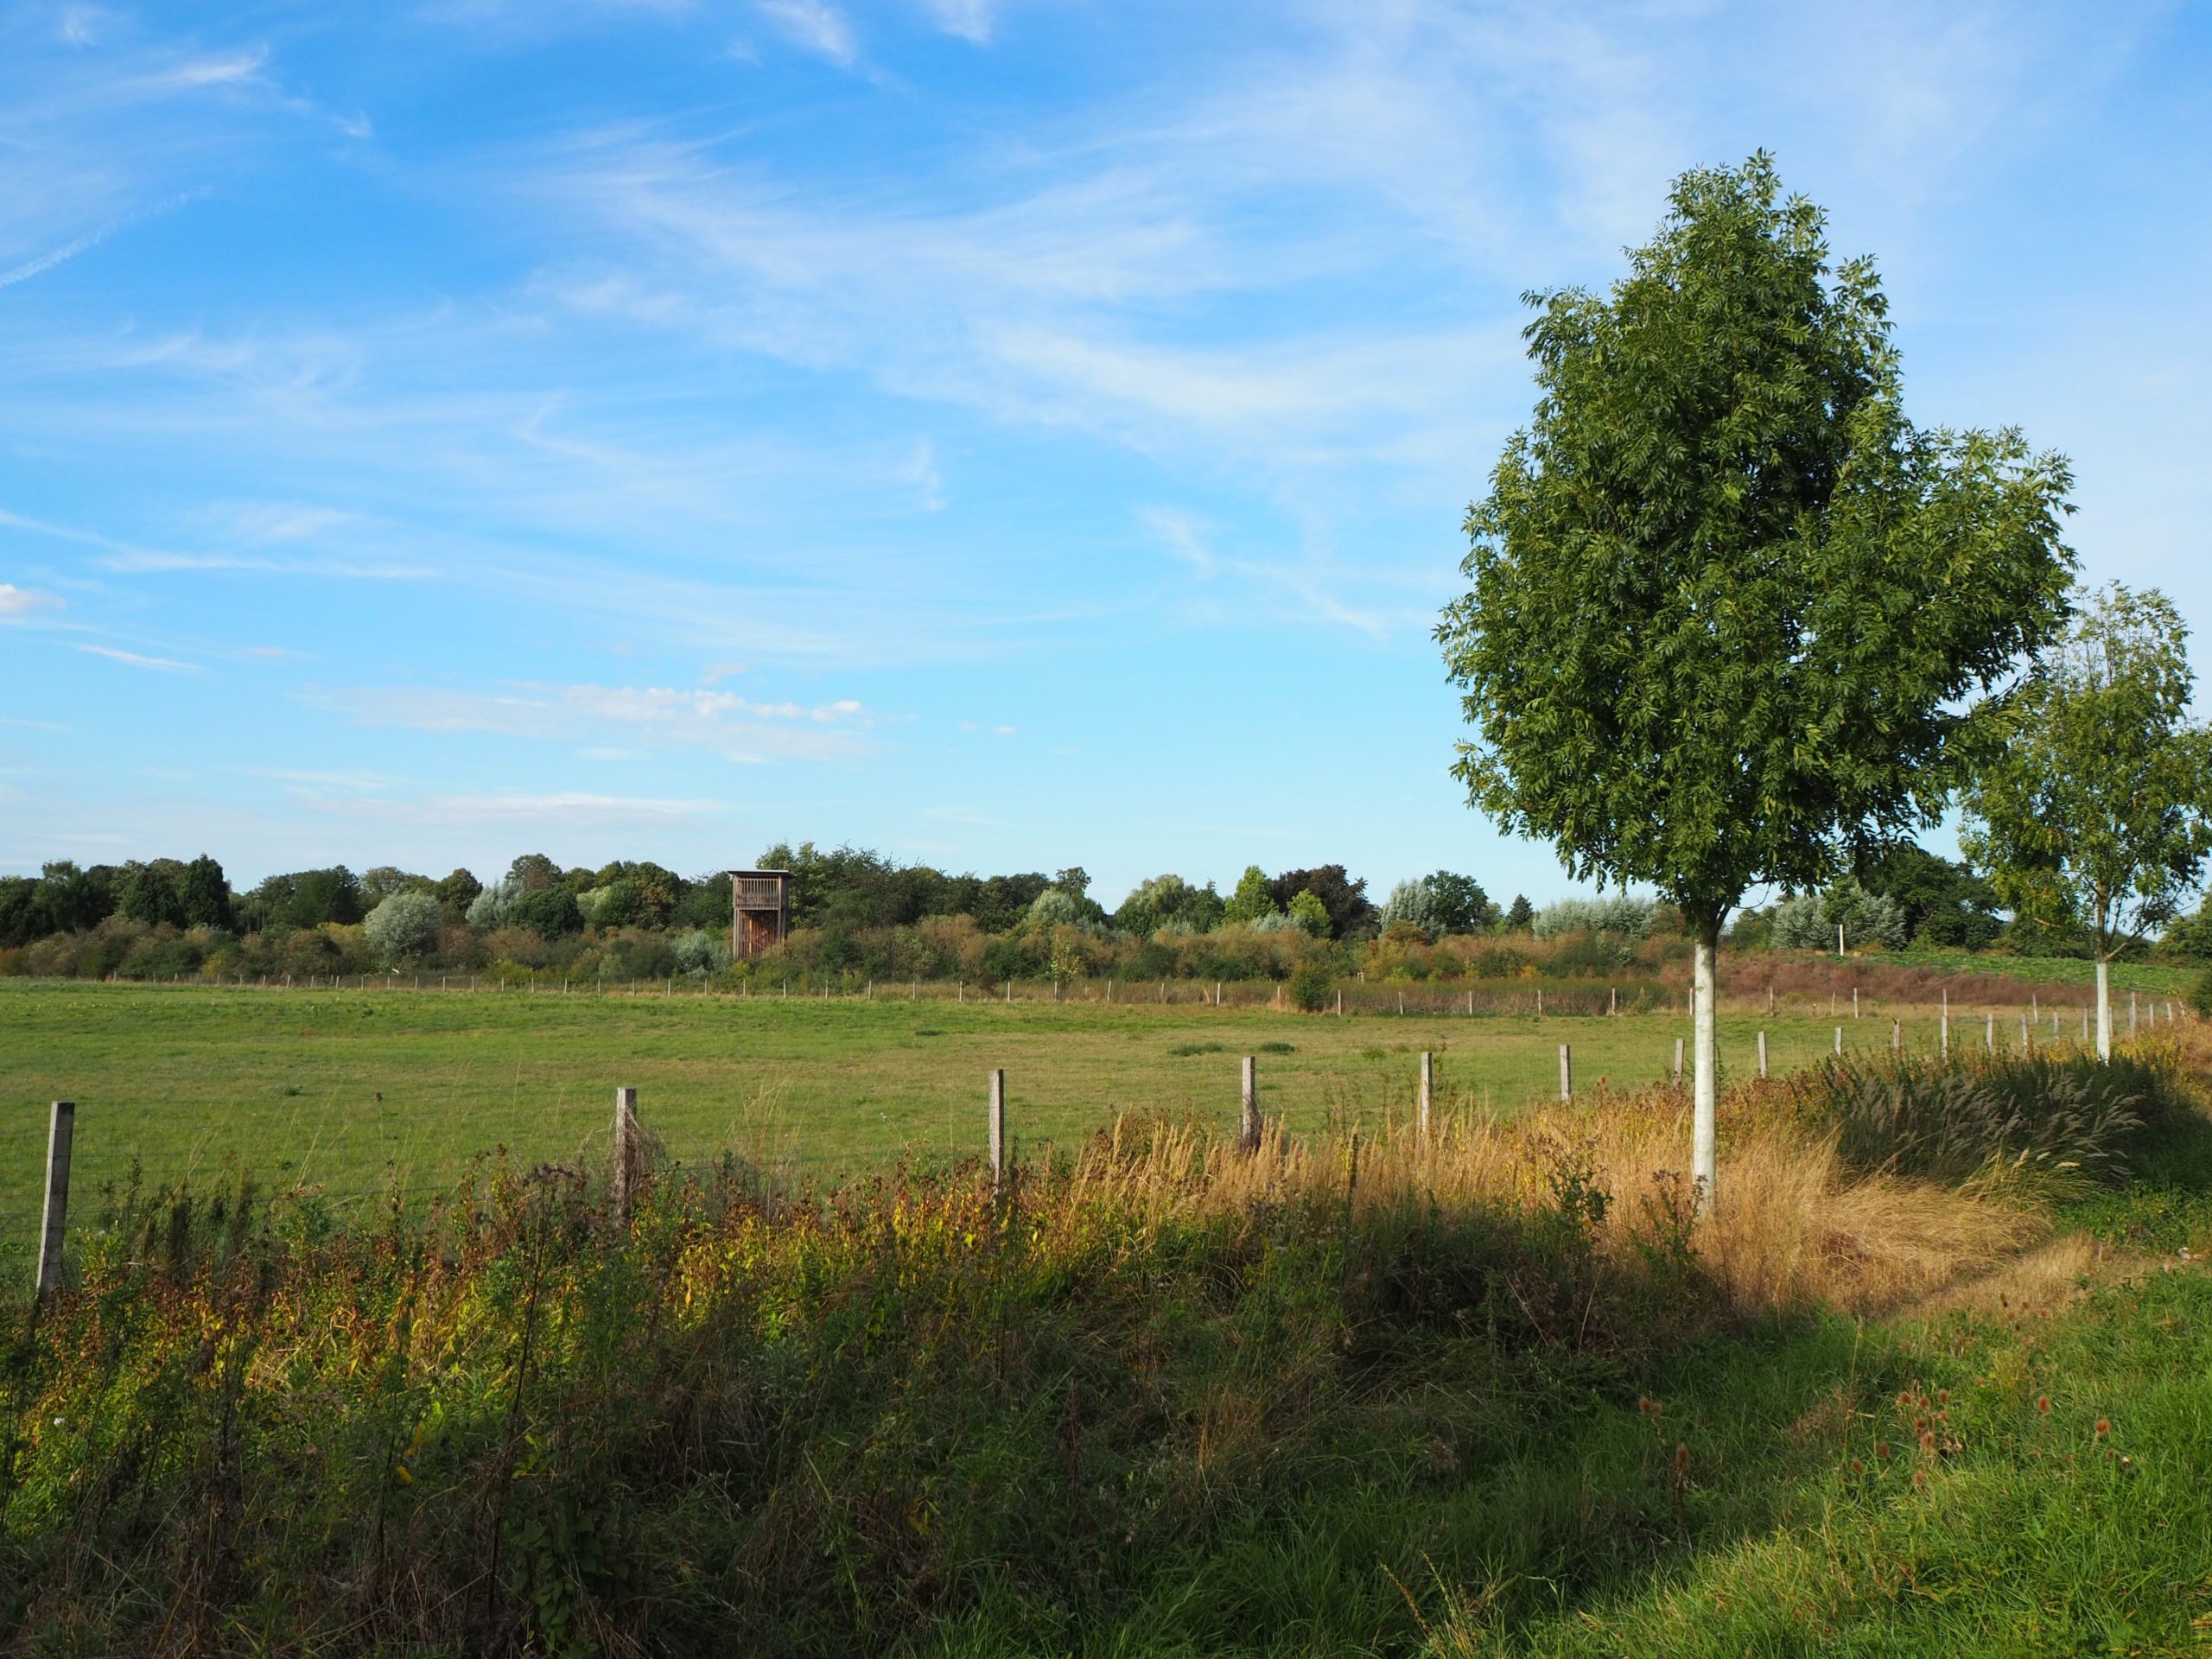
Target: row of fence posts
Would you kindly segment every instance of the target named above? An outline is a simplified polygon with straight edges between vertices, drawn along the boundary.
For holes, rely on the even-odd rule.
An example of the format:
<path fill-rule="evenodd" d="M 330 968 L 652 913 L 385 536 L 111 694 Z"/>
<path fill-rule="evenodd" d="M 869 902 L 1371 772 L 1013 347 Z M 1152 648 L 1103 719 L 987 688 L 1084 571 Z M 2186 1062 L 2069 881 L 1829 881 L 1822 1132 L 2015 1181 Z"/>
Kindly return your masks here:
<path fill-rule="evenodd" d="M 2131 1037 L 2138 1033 L 2139 992 L 2129 992 L 2126 1032 Z M 1224 982 L 1217 981 L 1210 997 L 1201 986 L 1200 1004 L 1226 1007 Z M 359 988 L 365 991 L 372 982 L 381 982 L 386 989 L 397 989 L 397 973 L 387 976 L 359 976 Z M 2030 1012 L 2023 1016 L 2024 1030 L 2041 1023 L 2039 1000 L 2031 994 Z M 1618 988 L 1608 986 L 1607 1016 L 1618 1016 Z M 1943 994 L 1942 1033 L 1945 1053 L 1948 1053 L 1948 989 Z M 652 981 L 665 998 L 673 996 L 678 976 L 671 976 L 665 982 Z M 1852 988 L 1852 1019 L 1862 1018 L 1859 987 Z M 1538 987 L 1534 993 L 1535 1019 L 1543 1019 L 1543 990 Z M 2090 1036 L 2088 1008 L 2081 1008 L 2082 1040 L 2087 1041 Z M 2165 1022 L 2171 1025 L 2176 1019 L 2171 998 L 2166 998 L 2163 1005 Z M 2050 1015 L 2053 1039 L 2060 1034 L 2060 1013 L 2055 1007 Z M 1013 1004 L 1014 981 L 1003 981 L 1004 1002 Z M 1466 992 L 1465 1013 L 1470 1018 L 1475 1014 L 1475 991 Z M 1768 1012 L 1777 1012 L 1775 988 L 1770 983 L 1767 988 Z M 342 989 L 347 976 L 332 975 L 329 989 Z M 438 989 L 448 992 L 456 976 L 441 975 Z M 307 976 L 306 989 L 322 988 L 320 976 Z M 1335 1013 L 1340 1016 L 1344 1012 L 1343 990 L 1337 990 Z M 1694 1017 L 1694 992 L 1686 995 L 1686 1014 Z M 874 1000 L 874 981 L 869 980 L 861 995 L 867 1000 Z M 641 980 L 628 981 L 628 996 L 637 997 Z M 1115 980 L 1106 981 L 1105 1001 L 1113 1002 Z M 956 1001 L 964 1003 L 965 981 L 957 983 Z M 1281 1007 L 1281 987 L 1276 986 L 1269 1006 Z M 1402 1017 L 1406 1012 L 1404 992 L 1397 993 L 1397 1012 Z M 910 982 L 910 1001 L 918 1001 L 918 980 Z M 469 975 L 467 990 L 474 995 L 479 988 L 478 976 Z M 788 980 L 779 982 L 779 1000 L 789 999 Z M 735 995 L 749 1000 L 752 988 L 748 981 Z M 1837 1013 L 1840 993 L 1831 991 L 1831 1014 Z M 563 979 L 560 995 L 571 995 L 571 979 Z M 1159 1001 L 1165 1003 L 1167 981 L 1159 982 Z M 529 994 L 537 995 L 539 988 L 534 976 L 526 987 Z M 821 1000 L 830 1000 L 831 991 L 826 982 L 820 989 Z M 294 976 L 283 975 L 283 988 L 294 988 Z M 412 976 L 412 988 L 422 989 L 422 975 Z M 260 976 L 259 988 L 270 988 L 270 976 Z M 2152 1023 L 2158 1022 L 2159 1004 L 2152 1004 Z M 603 995 L 607 982 L 596 979 L 594 983 Z M 244 988 L 245 978 L 239 975 L 234 983 Z M 171 984 L 178 983 L 182 976 L 173 976 Z M 115 982 L 116 976 L 109 975 L 108 982 Z M 1993 1026 L 1993 1013 L 1988 1016 Z"/>
<path fill-rule="evenodd" d="M 36 1285 L 41 1295 L 59 1282 L 63 1258 L 75 1109 L 73 1102 L 52 1102 Z M 642 1167 L 636 1088 L 622 1086 L 616 1090 L 611 1197 L 617 1219 L 626 1219 Z M 986 1161 L 995 1186 L 1002 1183 L 1010 1164 L 1007 1131 L 1007 1098 L 1003 1068 L 988 1072 Z M 1246 1055 L 1241 1060 L 1239 1144 L 1255 1150 L 1262 1138 L 1255 1056 Z M 1430 1051 L 1420 1052 L 1415 1116 L 1418 1133 L 1425 1139 L 1432 1130 L 1434 1063 Z M 1558 1045 L 1559 1098 L 1564 1103 L 1573 1099 L 1572 1044 Z M 1770 1077 L 1768 1033 L 1756 1032 L 1757 1076 L 1763 1081 Z M 1676 1036 L 1673 1057 L 1673 1079 L 1679 1086 L 1684 1076 L 1686 1039 Z M 1941 1052 L 1948 1058 L 1951 1045 L 1947 991 L 1941 1017 Z M 1995 1049 L 1995 1015 L 1991 1011 L 1985 1015 L 1985 1045 L 1991 1052 Z M 1892 1053 L 1902 1051 L 1902 1021 L 1893 1016 L 1891 1038 Z M 2031 1014 L 2021 1014 L 2022 1049 L 2032 1046 Z M 1844 1027 L 1839 1023 L 1833 1031 L 1833 1052 L 1844 1053 Z M 2137 1031 L 2136 998 L 2131 995 L 2128 1034 Z M 2170 998 L 2163 1004 L 2167 1024 L 2176 1018 Z M 2052 1011 L 2053 1035 L 2057 1034 L 2059 1014 Z M 2088 1036 L 2087 1011 L 2083 1013 L 2083 1039 Z"/>

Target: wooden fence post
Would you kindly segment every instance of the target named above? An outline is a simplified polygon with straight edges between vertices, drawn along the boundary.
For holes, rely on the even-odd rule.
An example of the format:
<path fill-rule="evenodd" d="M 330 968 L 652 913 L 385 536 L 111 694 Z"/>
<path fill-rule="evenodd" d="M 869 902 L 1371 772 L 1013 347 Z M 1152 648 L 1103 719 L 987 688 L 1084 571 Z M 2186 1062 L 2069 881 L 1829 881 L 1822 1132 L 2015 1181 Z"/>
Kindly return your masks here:
<path fill-rule="evenodd" d="M 1993 1010 L 1986 1014 L 1986 1051 L 1994 1053 L 1994 1020 Z"/>
<path fill-rule="evenodd" d="M 1562 1043 L 1559 1048 L 1559 1065 L 1560 1098 L 1562 1102 L 1572 1102 L 1571 1045 Z"/>
<path fill-rule="evenodd" d="M 634 1087 L 618 1087 L 615 1095 L 612 1183 L 614 1220 L 619 1226 L 627 1224 L 635 1179 L 637 1175 L 638 1092 Z"/>
<path fill-rule="evenodd" d="M 1000 1187 L 1004 1179 L 1006 1165 L 1005 1077 L 1004 1069 L 993 1069 L 988 1072 L 987 1155 L 994 1191 Z"/>
<path fill-rule="evenodd" d="M 1417 1133 L 1426 1141 L 1431 1135 L 1433 1107 L 1433 1053 L 1427 1050 L 1420 1053 L 1419 1083 L 1417 1102 Z"/>
<path fill-rule="evenodd" d="M 1758 1077 L 1764 1081 L 1769 1077 L 1767 1033 L 1763 1029 L 1758 1033 L 1757 1050 L 1758 1053 Z"/>
<path fill-rule="evenodd" d="M 1685 1039 L 1678 1035 L 1675 1041 L 1673 1069 L 1673 1079 L 1677 1087 L 1681 1084 L 1683 1070 L 1685 1050 Z"/>
<path fill-rule="evenodd" d="M 1261 1121 L 1256 1084 L 1256 1056 L 1243 1056 L 1241 1069 L 1240 1113 L 1240 1145 L 1248 1152 L 1257 1150 L 1261 1135 Z"/>
<path fill-rule="evenodd" d="M 59 1285 L 62 1269 L 73 1130 L 74 1105 L 73 1102 L 55 1101 L 51 1105 L 46 1185 L 35 1292 L 41 1296 Z"/>
<path fill-rule="evenodd" d="M 1891 1046 L 1893 1055 L 1901 1052 L 1901 1020 L 1893 1017 L 1891 1038 Z"/>
<path fill-rule="evenodd" d="M 1843 1027 L 1839 1024 L 1834 1029 L 1834 1053 L 1840 1058 L 1843 1052 Z"/>

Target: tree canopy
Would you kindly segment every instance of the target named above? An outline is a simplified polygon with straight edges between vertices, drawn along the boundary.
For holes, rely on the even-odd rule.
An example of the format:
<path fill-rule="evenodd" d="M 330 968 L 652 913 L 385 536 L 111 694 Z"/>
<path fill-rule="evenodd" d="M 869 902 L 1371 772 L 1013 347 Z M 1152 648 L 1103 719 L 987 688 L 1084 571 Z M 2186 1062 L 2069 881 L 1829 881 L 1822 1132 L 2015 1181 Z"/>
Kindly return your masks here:
<path fill-rule="evenodd" d="M 1966 795 L 1965 850 L 2024 925 L 2053 930 L 2077 926 L 2088 934 L 2100 968 L 2100 1046 L 2110 1045 L 2103 963 L 2172 919 L 2195 891 L 2212 843 L 2212 731 L 2188 718 L 2194 683 L 2186 652 L 2187 630 L 2169 599 L 2153 588 L 2138 593 L 2115 583 L 2090 596 L 2062 641 L 2045 654 L 2007 709 L 2008 743 L 1979 771 Z"/>
<path fill-rule="evenodd" d="M 1965 759 L 1963 698 L 1994 688 L 2059 625 L 2071 560 L 2058 535 L 2070 475 L 2061 457 L 2031 453 L 2020 434 L 1922 430 L 1906 421 L 1884 293 L 1870 261 L 1830 264 L 1821 211 L 1801 196 L 1783 200 L 1772 161 L 1761 154 L 1740 168 L 1691 171 L 1673 186 L 1668 219 L 1607 296 L 1573 288 L 1530 296 L 1539 313 L 1527 332 L 1541 394 L 1531 424 L 1513 436 L 1466 522 L 1472 590 L 1446 608 L 1436 634 L 1478 738 L 1463 745 L 1455 769 L 1476 804 L 1511 830 L 1549 840 L 1577 878 L 1651 884 L 1700 929 L 1716 925 L 1753 884 L 1815 887 L 1852 851 L 1937 817 Z"/>

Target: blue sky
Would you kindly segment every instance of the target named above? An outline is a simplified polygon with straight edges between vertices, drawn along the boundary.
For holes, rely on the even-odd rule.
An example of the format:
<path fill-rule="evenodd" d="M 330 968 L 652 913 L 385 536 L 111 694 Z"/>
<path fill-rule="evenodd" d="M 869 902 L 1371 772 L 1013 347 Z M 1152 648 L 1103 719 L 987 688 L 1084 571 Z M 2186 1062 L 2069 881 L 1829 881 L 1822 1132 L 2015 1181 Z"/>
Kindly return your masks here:
<path fill-rule="evenodd" d="M 2212 24 L 2179 5 L 1215 4 L 994 0 L 219 4 L 0 6 L 0 869 L 211 850 L 239 878 L 331 861 L 499 869 L 519 851 L 715 868 L 804 836 L 979 871 L 1085 865 L 1109 904 L 1141 875 L 1344 861 L 1376 885 L 1443 866 L 1540 899 L 1570 890 L 1547 849 L 1498 838 L 1446 776 L 1459 717 L 1427 631 L 1456 583 L 1464 508 L 1529 402 L 1522 291 L 1611 278 L 1681 168 L 1773 149 L 1787 182 L 1828 207 L 1837 252 L 1874 254 L 1886 276 L 1917 421 L 2021 427 L 2075 460 L 2084 574 L 2165 587 L 2196 627 L 2210 625 Z"/>

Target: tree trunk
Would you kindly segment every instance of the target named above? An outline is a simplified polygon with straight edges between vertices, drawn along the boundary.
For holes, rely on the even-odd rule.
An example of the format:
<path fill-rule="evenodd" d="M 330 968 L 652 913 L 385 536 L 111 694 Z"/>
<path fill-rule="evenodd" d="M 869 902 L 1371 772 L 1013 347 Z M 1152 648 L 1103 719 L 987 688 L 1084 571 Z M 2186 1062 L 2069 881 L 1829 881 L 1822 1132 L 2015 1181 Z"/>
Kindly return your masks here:
<path fill-rule="evenodd" d="M 2096 982 L 2096 1047 L 2100 1061 L 2109 1061 L 2112 1044 L 2113 1023 L 2108 978 L 2108 961 L 2101 955 L 2095 964 Z"/>
<path fill-rule="evenodd" d="M 1716 1106 L 1718 1061 L 1715 1017 L 1717 1000 L 1716 959 L 1720 923 L 1717 917 L 1700 923 L 1694 953 L 1695 1007 L 1694 1016 L 1694 1065 L 1692 1175 L 1697 1185 L 1699 1213 L 1712 1214 L 1717 1201 Z"/>

